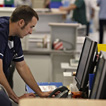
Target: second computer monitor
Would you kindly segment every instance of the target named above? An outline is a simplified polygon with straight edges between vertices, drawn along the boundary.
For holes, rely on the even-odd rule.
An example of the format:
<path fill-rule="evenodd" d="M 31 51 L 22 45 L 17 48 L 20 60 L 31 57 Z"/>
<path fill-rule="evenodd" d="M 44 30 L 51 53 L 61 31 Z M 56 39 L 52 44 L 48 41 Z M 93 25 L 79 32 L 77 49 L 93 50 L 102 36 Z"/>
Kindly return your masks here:
<path fill-rule="evenodd" d="M 95 59 L 98 52 L 97 51 L 97 42 L 90 39 L 91 38 L 86 37 L 84 42 L 80 58 L 76 73 L 75 79 L 76 79 L 78 89 L 81 91 L 87 90 L 86 89 L 86 87 L 88 83 L 89 73 L 92 73 L 93 71 L 93 70 L 95 63 Z"/>
<path fill-rule="evenodd" d="M 91 90 L 90 97 L 88 98 L 93 99 L 106 99 L 106 52 L 104 56 L 104 54 L 102 51 L 101 56 L 99 59 L 97 66 L 95 75 L 93 85 Z"/>

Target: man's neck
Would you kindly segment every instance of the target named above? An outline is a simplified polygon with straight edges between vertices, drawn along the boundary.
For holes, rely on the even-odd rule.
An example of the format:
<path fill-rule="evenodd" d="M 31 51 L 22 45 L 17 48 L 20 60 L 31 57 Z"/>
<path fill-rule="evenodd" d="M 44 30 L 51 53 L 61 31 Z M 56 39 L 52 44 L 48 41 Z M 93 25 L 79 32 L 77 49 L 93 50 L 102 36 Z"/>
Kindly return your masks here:
<path fill-rule="evenodd" d="M 9 22 L 9 36 L 15 36 L 16 34 L 17 26 L 16 28 L 16 23 L 14 23 L 10 21 Z"/>

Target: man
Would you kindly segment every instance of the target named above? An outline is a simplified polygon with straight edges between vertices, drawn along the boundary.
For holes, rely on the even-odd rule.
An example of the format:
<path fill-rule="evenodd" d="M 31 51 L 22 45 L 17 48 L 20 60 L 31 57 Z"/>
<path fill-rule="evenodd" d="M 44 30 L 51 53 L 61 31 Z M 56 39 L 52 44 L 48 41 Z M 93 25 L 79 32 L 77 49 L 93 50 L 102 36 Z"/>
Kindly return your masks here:
<path fill-rule="evenodd" d="M 96 4 L 94 0 L 84 0 L 85 2 L 86 7 L 86 11 L 87 23 L 87 28 L 86 35 L 88 36 L 89 35 L 89 31 L 90 23 L 91 19 L 94 17 L 95 9 L 95 4 Z"/>
<path fill-rule="evenodd" d="M 99 18 L 99 43 L 102 44 L 103 42 L 104 28 L 105 25 L 106 27 L 106 0 L 97 0 L 97 3 L 99 7 L 100 5 Z"/>
<path fill-rule="evenodd" d="M 50 8 L 50 0 L 44 0 L 44 8 Z"/>
<path fill-rule="evenodd" d="M 19 102 L 19 99 L 26 97 L 35 97 L 35 95 L 33 93 L 27 94 L 22 95 L 21 97 L 17 97 L 17 96 L 11 88 L 7 80 L 8 79 L 10 75 L 9 70 L 8 70 L 12 60 L 15 62 L 15 65 L 18 72 L 22 78 L 25 82 L 26 83 L 41 97 L 46 97 L 52 92 L 42 92 L 31 73 L 31 72 L 24 59 L 23 53 L 22 50 L 20 38 L 22 38 L 32 33 L 32 29 L 34 28 L 37 23 L 37 22 L 39 19 L 37 14 L 31 7 L 24 5 L 16 8 L 13 12 L 10 18 L 8 17 L 0 17 L 0 84 L 2 84 L 7 91 L 8 94 L 11 99 L 17 103 Z"/>
<path fill-rule="evenodd" d="M 74 10 L 73 13 L 73 18 L 72 16 L 73 21 L 75 21 L 84 25 L 88 24 L 87 23 L 86 16 L 86 11 L 85 4 L 84 0 L 74 0 L 76 1 L 72 4 L 69 5 L 71 6 L 65 7 L 60 7 L 59 9 L 62 11 L 69 11 Z"/>

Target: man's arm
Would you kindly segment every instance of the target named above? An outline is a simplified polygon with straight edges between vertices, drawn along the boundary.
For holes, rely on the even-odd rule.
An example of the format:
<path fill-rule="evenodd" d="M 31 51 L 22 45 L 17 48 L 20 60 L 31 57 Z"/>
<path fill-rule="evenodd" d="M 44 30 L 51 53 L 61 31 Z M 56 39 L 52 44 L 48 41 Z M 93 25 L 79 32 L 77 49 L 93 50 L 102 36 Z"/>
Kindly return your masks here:
<path fill-rule="evenodd" d="M 93 7 L 92 10 L 91 18 L 94 18 L 95 13 L 95 9 Z"/>
<path fill-rule="evenodd" d="M 59 11 L 70 11 L 76 9 L 78 7 L 74 4 L 69 5 L 71 6 L 66 7 L 62 7 L 58 8 L 61 10 Z"/>
<path fill-rule="evenodd" d="M 7 92 L 9 96 L 14 102 L 19 103 L 19 99 L 24 98 L 31 98 L 36 96 L 32 93 L 26 94 L 25 94 L 19 97 L 17 96 L 11 88 L 7 80 L 3 71 L 3 67 L 1 66 L 3 66 L 2 59 L 0 59 L 0 84 L 3 85 Z"/>
<path fill-rule="evenodd" d="M 96 1 L 92 0 L 94 1 L 89 1 L 89 5 L 91 9 L 91 18 L 94 18 L 95 14 L 95 13 L 96 3 L 97 5 Z"/>
<path fill-rule="evenodd" d="M 7 80 L 3 71 L 3 63 L 1 58 L 0 60 L 0 84 L 2 84 L 6 90 L 8 94 L 11 99 L 18 103 L 19 98 L 18 98 L 11 88 Z"/>
<path fill-rule="evenodd" d="M 25 61 L 20 61 L 22 62 L 16 62 L 16 68 L 18 72 L 22 78 L 25 82 L 25 83 L 29 85 L 31 89 L 32 89 L 41 97 L 45 97 L 50 96 L 48 95 L 52 92 L 42 92 L 38 85 L 37 84 L 30 70 Z"/>

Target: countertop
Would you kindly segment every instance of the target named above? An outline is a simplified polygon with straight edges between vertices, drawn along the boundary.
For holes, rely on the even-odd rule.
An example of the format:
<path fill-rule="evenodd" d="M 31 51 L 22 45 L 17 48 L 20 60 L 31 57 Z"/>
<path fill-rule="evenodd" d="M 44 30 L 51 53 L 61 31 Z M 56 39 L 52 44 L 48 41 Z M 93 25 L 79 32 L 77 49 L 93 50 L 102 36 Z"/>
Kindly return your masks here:
<path fill-rule="evenodd" d="M 50 15 L 54 14 L 52 15 L 57 14 L 61 14 L 65 15 L 67 13 L 65 11 L 61 11 L 58 9 L 53 9 L 39 8 L 34 8 L 34 9 L 37 13 L 42 15 L 47 14 L 45 15 L 49 14 L 47 15 L 52 14 Z M 0 7 L 0 12 L 11 12 L 15 10 L 15 7 L 2 7 L 1 9 Z"/>
<path fill-rule="evenodd" d="M 35 50 L 25 50 L 23 51 L 24 55 L 46 55 L 57 54 L 61 55 L 59 54 L 64 55 L 72 55 L 79 54 L 79 52 L 75 50 L 55 50 L 41 49 L 37 49 Z"/>

